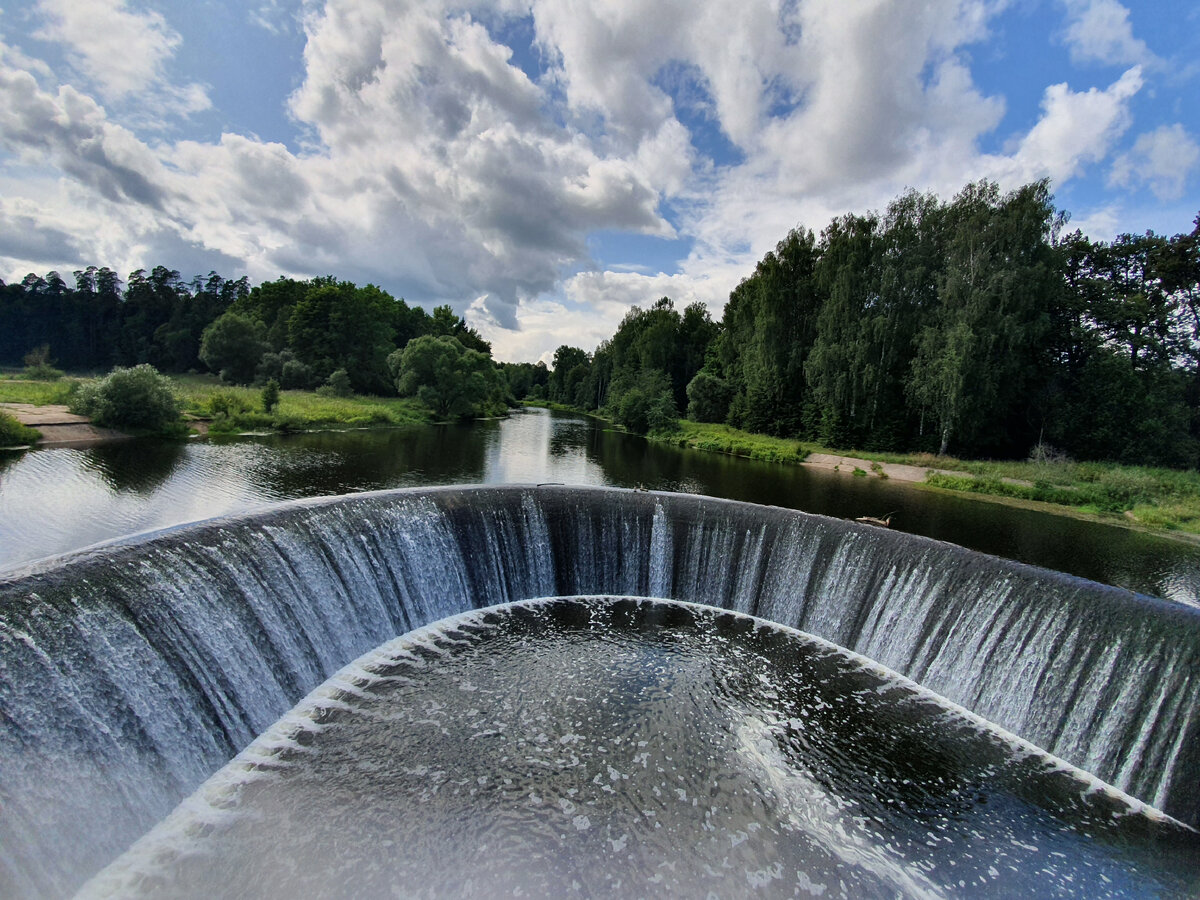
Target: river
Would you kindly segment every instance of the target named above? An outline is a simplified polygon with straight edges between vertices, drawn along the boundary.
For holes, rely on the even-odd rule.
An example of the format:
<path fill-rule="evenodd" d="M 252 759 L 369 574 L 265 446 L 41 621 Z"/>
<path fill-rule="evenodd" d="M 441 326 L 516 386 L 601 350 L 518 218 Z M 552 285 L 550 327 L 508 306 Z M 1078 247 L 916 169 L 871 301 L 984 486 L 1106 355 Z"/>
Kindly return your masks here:
<path fill-rule="evenodd" d="M 1200 605 L 1200 547 L 1123 528 L 914 487 L 909 484 L 801 467 L 765 463 L 657 445 L 576 415 L 527 408 L 503 420 L 444 426 L 203 439 L 184 443 L 143 440 L 79 449 L 61 448 L 0 455 L 0 572 L 110 539 L 253 508 L 280 500 L 397 487 L 442 484 L 554 483 L 611 486 L 703 494 L 775 505 L 842 518 L 895 512 L 893 527 L 989 553 L 1192 605 Z"/>

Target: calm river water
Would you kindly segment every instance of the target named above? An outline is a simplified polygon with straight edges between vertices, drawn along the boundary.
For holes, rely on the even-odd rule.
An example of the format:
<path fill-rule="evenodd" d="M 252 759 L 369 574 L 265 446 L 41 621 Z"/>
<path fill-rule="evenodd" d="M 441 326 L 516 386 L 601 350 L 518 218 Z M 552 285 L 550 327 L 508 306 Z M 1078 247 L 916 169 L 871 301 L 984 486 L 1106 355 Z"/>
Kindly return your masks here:
<path fill-rule="evenodd" d="M 793 508 L 843 518 L 897 511 L 892 526 L 997 555 L 1200 606 L 1200 547 L 1125 529 L 924 490 L 897 482 L 747 460 L 654 445 L 577 416 L 529 408 L 503 420 L 448 426 L 199 440 L 188 443 L 136 441 L 84 449 L 51 449 L 0 456 L 0 571 L 108 539 L 248 509 L 278 500 L 395 487 L 458 483 L 559 483 L 616 486 L 698 493 Z"/>

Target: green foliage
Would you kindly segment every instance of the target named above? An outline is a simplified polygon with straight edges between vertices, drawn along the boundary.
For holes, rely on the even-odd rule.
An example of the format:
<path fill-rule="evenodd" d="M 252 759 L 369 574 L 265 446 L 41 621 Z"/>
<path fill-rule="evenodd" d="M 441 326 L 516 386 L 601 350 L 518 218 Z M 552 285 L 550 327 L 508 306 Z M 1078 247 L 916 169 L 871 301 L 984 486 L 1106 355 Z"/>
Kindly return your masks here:
<path fill-rule="evenodd" d="M 0 410 L 0 448 L 24 446 L 34 444 L 41 436 L 39 431 L 21 424 L 14 416 Z"/>
<path fill-rule="evenodd" d="M 248 399 L 242 394 L 231 391 L 217 391 L 210 395 L 206 404 L 206 413 L 214 418 L 223 418 L 232 420 L 250 411 L 252 406 Z"/>
<path fill-rule="evenodd" d="M 354 392 L 351 380 L 346 369 L 342 368 L 334 371 L 330 374 L 325 384 L 317 388 L 317 393 L 322 396 L 346 398 L 352 396 Z"/>
<path fill-rule="evenodd" d="M 724 422 L 728 415 L 731 397 L 731 390 L 726 380 L 701 369 L 687 386 L 688 403 L 686 416 L 694 421 L 711 423 Z"/>
<path fill-rule="evenodd" d="M 99 425 L 117 428 L 128 428 L 147 431 L 164 431 L 179 423 L 180 405 L 173 392 L 170 380 L 148 364 L 143 364 L 133 367 L 116 367 L 104 378 L 84 383 L 76 393 L 71 406 L 73 412 L 91 417 Z"/>
<path fill-rule="evenodd" d="M 30 380 L 43 381 L 56 381 L 64 377 L 65 373 L 61 370 L 54 367 L 49 357 L 49 344 L 43 344 L 24 355 L 24 377 Z"/>
<path fill-rule="evenodd" d="M 483 405 L 498 384 L 497 371 L 487 356 L 479 351 L 468 349 L 454 337 L 447 335 L 441 336 L 425 335 L 411 341 L 403 351 L 396 351 L 388 357 L 387 363 L 394 376 L 397 391 L 402 396 L 414 396 L 432 410 L 437 417 L 444 420 L 462 418 L 481 414 Z"/>
<path fill-rule="evenodd" d="M 391 388 L 386 361 L 388 355 L 394 348 L 393 342 L 396 300 L 372 284 L 360 289 L 350 282 L 336 282 L 331 278 L 317 280 L 296 304 L 288 320 L 288 339 L 290 348 L 298 360 L 311 367 L 319 378 L 328 379 L 338 368 L 346 372 L 354 392 L 365 393 L 387 391 Z"/>
<path fill-rule="evenodd" d="M 765 435 L 747 433 L 726 425 L 700 423 L 681 419 L 673 431 L 664 433 L 652 432 L 648 435 L 649 439 L 684 447 L 769 462 L 800 463 L 807 457 L 809 451 L 798 442 Z"/>
<path fill-rule="evenodd" d="M 623 374 L 621 381 L 613 387 L 609 394 L 609 412 L 614 420 L 633 433 L 645 434 L 649 431 L 670 431 L 675 429 L 678 412 L 674 402 L 669 379 L 664 372 L 652 369 L 641 371 L 635 375 Z"/>
<path fill-rule="evenodd" d="M 273 412 L 278 405 L 280 400 L 280 385 L 278 381 L 271 377 L 262 389 L 261 398 L 264 412 L 269 414 Z"/>
<path fill-rule="evenodd" d="M 211 371 L 218 372 L 223 380 L 238 384 L 248 384 L 254 379 L 255 371 L 269 346 L 266 339 L 266 329 L 263 323 L 230 311 L 223 314 L 202 332 L 199 357 Z"/>

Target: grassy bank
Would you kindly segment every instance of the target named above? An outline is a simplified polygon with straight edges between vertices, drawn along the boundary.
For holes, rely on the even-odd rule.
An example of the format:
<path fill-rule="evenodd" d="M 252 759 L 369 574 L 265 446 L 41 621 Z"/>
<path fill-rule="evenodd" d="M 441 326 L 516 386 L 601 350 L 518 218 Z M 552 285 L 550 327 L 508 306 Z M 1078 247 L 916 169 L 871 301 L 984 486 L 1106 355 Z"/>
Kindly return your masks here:
<path fill-rule="evenodd" d="M 264 412 L 261 388 L 231 386 L 212 376 L 170 376 L 173 390 L 180 401 L 186 418 L 209 420 L 209 430 L 219 434 L 259 430 L 296 431 L 326 428 L 386 426 L 429 423 L 434 420 L 428 410 L 415 400 L 364 396 L 340 397 L 324 396 L 308 391 L 281 391 L 279 405 L 270 413 Z M 30 403 L 34 405 L 69 404 L 74 386 L 83 379 L 67 378 L 49 382 L 33 381 L 18 377 L 0 377 L 0 402 Z"/>
<path fill-rule="evenodd" d="M 655 442 L 770 462 L 801 463 L 810 452 L 811 446 L 798 441 L 744 432 L 726 425 L 702 423 L 680 420 L 678 431 L 654 431 L 647 437 Z"/>
<path fill-rule="evenodd" d="M 389 426 L 394 425 L 425 424 L 434 420 L 424 405 L 410 399 L 362 396 L 342 397 L 325 396 L 309 391 L 281 391 L 279 405 L 269 414 L 263 410 L 261 388 L 229 386 L 212 377 L 198 376 L 179 376 L 172 379 L 186 415 L 210 420 L 209 430 L 217 433 L 259 430 L 296 431 L 320 428 Z"/>
<path fill-rule="evenodd" d="M 826 448 L 814 444 L 748 433 L 727 426 L 681 420 L 679 431 L 651 433 L 650 441 L 774 462 L 801 463 L 811 453 L 824 453 L 854 457 L 880 463 L 896 463 L 930 470 L 923 484 L 947 490 L 1053 504 L 1086 514 L 1117 517 L 1150 528 L 1200 534 L 1200 472 L 1162 469 L 1093 462 L 1053 461 L 975 461 L 921 454 L 896 454 Z"/>
<path fill-rule="evenodd" d="M 66 378 L 54 381 L 33 381 L 16 377 L 0 376 L 0 402 L 26 403 L 36 405 L 67 404 L 77 380 Z"/>

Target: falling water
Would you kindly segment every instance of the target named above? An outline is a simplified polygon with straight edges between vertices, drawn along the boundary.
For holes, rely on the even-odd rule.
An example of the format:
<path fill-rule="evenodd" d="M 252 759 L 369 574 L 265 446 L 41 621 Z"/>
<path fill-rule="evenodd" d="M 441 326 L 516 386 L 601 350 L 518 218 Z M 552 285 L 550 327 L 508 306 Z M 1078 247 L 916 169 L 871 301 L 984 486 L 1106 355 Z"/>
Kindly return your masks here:
<path fill-rule="evenodd" d="M 106 864 L 332 672 L 397 635 L 467 610 L 536 597 L 585 594 L 671 597 L 740 611 L 794 627 L 869 657 L 1126 792 L 1188 823 L 1200 822 L 1200 614 L 1196 610 L 976 554 L 957 547 L 796 512 L 690 496 L 591 489 L 501 487 L 396 491 L 286 504 L 266 513 L 198 524 L 37 565 L 0 583 L 0 895 L 65 894 Z"/>

